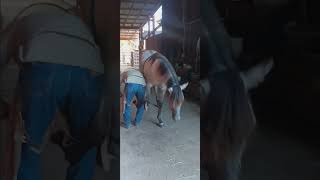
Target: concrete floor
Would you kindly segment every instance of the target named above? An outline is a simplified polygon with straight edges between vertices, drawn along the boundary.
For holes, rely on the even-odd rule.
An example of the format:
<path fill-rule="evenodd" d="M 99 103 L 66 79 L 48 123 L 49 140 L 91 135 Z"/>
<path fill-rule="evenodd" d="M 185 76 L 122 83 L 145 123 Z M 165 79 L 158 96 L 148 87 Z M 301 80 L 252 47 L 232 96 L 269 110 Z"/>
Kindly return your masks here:
<path fill-rule="evenodd" d="M 200 107 L 190 102 L 187 101 L 183 104 L 181 116 L 182 114 L 181 121 L 175 122 L 171 119 L 171 114 L 165 102 L 164 106 L 163 119 L 166 122 L 165 127 L 161 128 L 156 125 L 157 121 L 156 117 L 157 109 L 152 105 L 144 115 L 141 126 L 137 128 L 134 126 L 130 129 L 121 128 L 121 152 L 120 179 L 123 180 L 199 180 L 200 178 Z M 151 102 L 155 102 L 154 98 Z"/>
<path fill-rule="evenodd" d="M 42 159 L 43 163 L 42 168 L 44 180 L 64 180 L 66 176 L 66 170 L 68 166 L 68 162 L 64 160 L 64 154 L 61 149 L 57 146 L 52 144 L 49 144 L 45 150 L 42 155 Z M 108 175 L 101 167 L 97 166 L 96 168 L 96 172 L 94 177 L 93 180 L 106 180 L 108 176 Z"/>

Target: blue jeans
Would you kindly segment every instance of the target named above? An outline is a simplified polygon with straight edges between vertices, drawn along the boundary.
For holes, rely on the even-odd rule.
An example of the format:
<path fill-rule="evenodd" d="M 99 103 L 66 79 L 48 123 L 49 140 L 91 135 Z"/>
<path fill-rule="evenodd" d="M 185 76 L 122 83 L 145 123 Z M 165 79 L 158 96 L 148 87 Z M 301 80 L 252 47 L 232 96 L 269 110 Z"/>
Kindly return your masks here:
<path fill-rule="evenodd" d="M 124 120 L 126 124 L 126 128 L 129 128 L 131 125 L 131 106 L 134 96 L 136 96 L 138 102 L 137 103 L 137 111 L 135 119 L 135 122 L 137 126 L 140 124 L 144 111 L 144 104 L 145 88 L 144 86 L 139 84 L 127 83 L 125 88 L 125 92 L 126 100 L 124 116 Z"/>
<path fill-rule="evenodd" d="M 24 122 L 27 135 L 27 144 L 23 144 L 22 148 L 20 166 L 18 172 L 18 180 L 42 180 L 41 171 L 40 155 L 31 147 L 36 147 L 41 145 L 44 136 L 48 127 L 54 118 L 57 111 L 60 110 L 67 112 L 71 134 L 76 139 L 80 137 L 81 131 L 85 129 L 94 118 L 98 109 L 101 96 L 103 81 L 103 75 L 93 75 L 89 70 L 76 67 L 55 64 L 43 63 L 29 63 L 25 64 L 20 74 L 20 79 L 21 111 Z M 93 177 L 96 164 L 96 158 L 97 148 L 92 148 L 84 154 L 78 163 L 71 164 L 67 171 L 67 180 L 89 180 Z"/>

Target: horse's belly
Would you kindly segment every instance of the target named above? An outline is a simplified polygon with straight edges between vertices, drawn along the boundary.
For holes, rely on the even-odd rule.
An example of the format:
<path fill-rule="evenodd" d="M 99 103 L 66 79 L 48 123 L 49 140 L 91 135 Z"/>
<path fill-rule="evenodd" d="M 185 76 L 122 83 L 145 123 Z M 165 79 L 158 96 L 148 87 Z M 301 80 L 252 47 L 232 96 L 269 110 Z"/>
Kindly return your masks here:
<path fill-rule="evenodd" d="M 153 86 L 160 86 L 166 83 L 166 78 L 163 77 L 157 73 L 155 73 L 151 71 L 152 72 L 149 72 L 145 73 L 145 79 L 147 83 L 147 84 L 151 84 Z"/>

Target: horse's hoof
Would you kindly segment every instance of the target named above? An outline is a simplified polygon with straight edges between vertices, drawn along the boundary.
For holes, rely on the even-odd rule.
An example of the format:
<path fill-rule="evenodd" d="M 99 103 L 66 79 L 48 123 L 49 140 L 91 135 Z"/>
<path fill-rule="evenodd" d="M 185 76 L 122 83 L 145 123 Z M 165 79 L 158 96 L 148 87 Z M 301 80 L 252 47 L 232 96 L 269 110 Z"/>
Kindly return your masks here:
<path fill-rule="evenodd" d="M 164 125 L 164 123 L 162 122 L 157 124 L 159 124 L 159 127 L 163 127 Z"/>

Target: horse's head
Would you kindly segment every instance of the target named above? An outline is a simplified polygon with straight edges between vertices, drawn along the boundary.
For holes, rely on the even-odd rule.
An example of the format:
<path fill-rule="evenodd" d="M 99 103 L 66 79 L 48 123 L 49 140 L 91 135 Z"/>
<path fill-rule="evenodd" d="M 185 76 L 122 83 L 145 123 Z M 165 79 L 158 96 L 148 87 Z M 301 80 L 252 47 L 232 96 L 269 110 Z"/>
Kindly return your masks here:
<path fill-rule="evenodd" d="M 184 99 L 183 91 L 188 85 L 188 83 L 184 83 L 186 84 L 171 86 L 173 87 L 168 88 L 169 94 L 169 106 L 172 112 L 172 118 L 175 120 L 180 120 L 181 118 L 180 114 L 182 103 L 183 105 Z"/>

